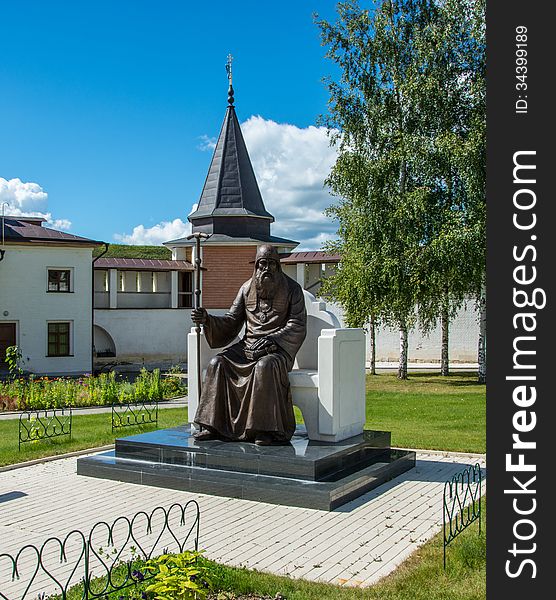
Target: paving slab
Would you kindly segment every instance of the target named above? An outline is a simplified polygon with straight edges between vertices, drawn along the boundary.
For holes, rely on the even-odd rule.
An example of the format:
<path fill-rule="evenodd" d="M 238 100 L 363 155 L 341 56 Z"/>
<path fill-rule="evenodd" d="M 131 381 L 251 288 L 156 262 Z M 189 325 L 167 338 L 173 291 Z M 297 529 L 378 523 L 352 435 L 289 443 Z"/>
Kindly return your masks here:
<path fill-rule="evenodd" d="M 418 451 L 415 468 L 331 512 L 143 486 L 129 483 L 83 477 L 76 474 L 76 457 L 64 458 L 0 473 L 0 553 L 15 553 L 26 544 L 40 545 L 50 536 L 62 537 L 74 529 L 87 533 L 97 521 L 111 522 L 122 516 L 131 517 L 140 510 L 149 512 L 159 505 L 168 508 L 175 502 L 183 504 L 192 499 L 198 502 L 201 510 L 200 545 L 207 557 L 229 565 L 248 567 L 283 575 L 348 586 L 369 586 L 390 573 L 422 544 L 440 531 L 442 524 L 442 494 L 444 482 L 457 472 L 477 462 L 486 469 L 485 456 Z M 0 592 L 13 589 L 0 565 Z M 38 582 L 48 594 L 50 590 L 48 579 Z"/>

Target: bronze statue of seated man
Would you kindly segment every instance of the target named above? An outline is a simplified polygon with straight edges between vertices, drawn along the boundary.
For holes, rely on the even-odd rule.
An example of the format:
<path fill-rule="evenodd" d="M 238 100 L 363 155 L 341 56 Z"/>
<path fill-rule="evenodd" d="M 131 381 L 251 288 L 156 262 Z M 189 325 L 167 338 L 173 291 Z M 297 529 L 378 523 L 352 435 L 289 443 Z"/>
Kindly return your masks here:
<path fill-rule="evenodd" d="M 194 437 L 199 441 L 215 439 L 253 442 L 258 445 L 288 443 L 295 430 L 295 420 L 288 375 L 293 366 L 295 357 L 306 336 L 306 314 L 303 291 L 300 285 L 282 272 L 279 255 L 273 246 L 263 245 L 258 248 L 253 277 L 242 285 L 229 311 L 223 316 L 209 315 L 204 308 L 193 309 L 192 316 L 194 323 L 203 325 L 206 339 L 211 348 L 224 347 L 234 339 L 245 324 L 245 333 L 242 339 L 215 356 L 209 363 L 194 421 L 201 429 Z"/>

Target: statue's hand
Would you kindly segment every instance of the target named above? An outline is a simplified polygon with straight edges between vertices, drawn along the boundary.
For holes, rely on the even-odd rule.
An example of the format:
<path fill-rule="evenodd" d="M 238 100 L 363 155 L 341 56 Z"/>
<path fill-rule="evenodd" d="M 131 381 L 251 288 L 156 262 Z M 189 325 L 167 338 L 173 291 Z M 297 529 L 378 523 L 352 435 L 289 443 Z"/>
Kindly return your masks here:
<path fill-rule="evenodd" d="M 208 313 L 205 308 L 199 307 L 201 308 L 196 308 L 192 310 L 191 315 L 192 320 L 196 325 L 205 324 L 208 320 Z"/>
<path fill-rule="evenodd" d="M 262 337 L 264 338 L 260 338 L 249 348 L 253 351 L 260 351 L 268 348 L 273 345 L 274 345 L 274 341 L 271 338 L 267 337 Z"/>

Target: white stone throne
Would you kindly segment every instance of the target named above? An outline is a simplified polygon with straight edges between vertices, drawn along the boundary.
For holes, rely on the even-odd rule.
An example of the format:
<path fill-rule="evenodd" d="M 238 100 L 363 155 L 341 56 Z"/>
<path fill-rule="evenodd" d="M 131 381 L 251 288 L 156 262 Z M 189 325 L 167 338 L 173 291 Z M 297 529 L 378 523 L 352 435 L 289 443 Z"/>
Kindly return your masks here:
<path fill-rule="evenodd" d="M 304 290 L 307 318 L 307 336 L 296 357 L 293 370 L 289 373 L 293 402 L 302 412 L 309 440 L 337 442 L 362 433 L 365 422 L 365 337 L 363 329 L 341 328 L 337 317 L 327 310 L 324 302 L 320 302 L 311 294 Z M 196 352 L 197 336 L 193 327 L 188 335 L 188 413 L 191 421 L 194 417 L 198 404 Z M 210 359 L 223 349 L 210 349 L 201 332 L 201 365 L 203 378 Z"/>

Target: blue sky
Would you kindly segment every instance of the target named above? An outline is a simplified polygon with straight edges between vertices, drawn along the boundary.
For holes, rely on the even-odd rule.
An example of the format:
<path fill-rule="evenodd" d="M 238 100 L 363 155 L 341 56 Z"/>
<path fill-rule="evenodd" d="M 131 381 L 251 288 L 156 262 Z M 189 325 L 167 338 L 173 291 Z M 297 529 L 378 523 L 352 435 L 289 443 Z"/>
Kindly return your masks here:
<path fill-rule="evenodd" d="M 6 213 L 45 213 L 53 224 L 77 234 L 111 242 L 154 243 L 178 237 L 202 188 L 211 156 L 211 146 L 220 129 L 227 102 L 226 56 L 232 53 L 236 108 L 268 210 L 277 217 L 273 233 L 301 241 L 301 248 L 317 248 L 334 234 L 334 226 L 321 213 L 333 199 L 321 185 L 335 157 L 323 130 L 315 127 L 317 116 L 326 110 L 327 92 L 321 80 L 334 69 L 324 52 L 312 15 L 314 11 L 326 19 L 335 19 L 335 2 L 329 0 L 266 2 L 261 1 L 197 2 L 166 0 L 59 1 L 1 0 L 3 28 L 0 38 L 0 132 L 0 202 L 9 202 Z"/>

